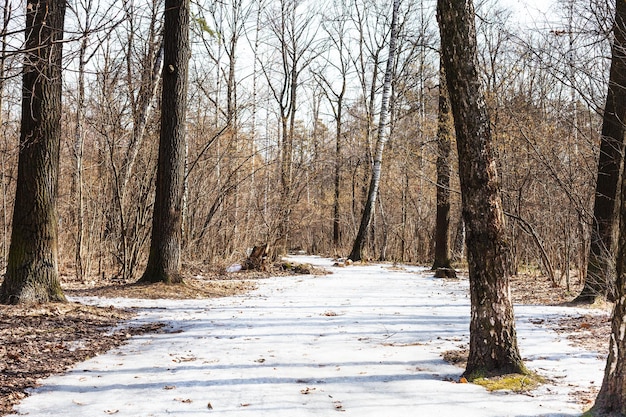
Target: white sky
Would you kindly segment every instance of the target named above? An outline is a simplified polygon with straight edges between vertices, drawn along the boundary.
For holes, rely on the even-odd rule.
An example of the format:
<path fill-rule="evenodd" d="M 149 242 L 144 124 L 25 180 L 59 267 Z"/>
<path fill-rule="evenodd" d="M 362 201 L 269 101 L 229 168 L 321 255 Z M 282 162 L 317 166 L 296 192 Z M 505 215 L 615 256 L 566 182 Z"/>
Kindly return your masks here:
<path fill-rule="evenodd" d="M 467 345 L 470 310 L 467 279 L 449 281 L 433 278 L 431 272 L 415 267 L 397 268 L 375 265 L 333 268 L 330 260 L 312 257 L 298 257 L 296 261 L 313 263 L 332 269 L 332 275 L 270 278 L 258 281 L 259 289 L 247 295 L 220 299 L 182 300 L 83 299 L 103 305 L 138 306 L 140 314 L 135 323 L 167 322 L 166 332 L 131 337 L 128 344 L 83 363 L 64 376 L 52 376 L 17 408 L 20 414 L 40 417 L 97 416 L 135 417 L 140 416 L 230 416 L 271 417 L 315 416 L 375 417 L 438 416 L 442 417 L 579 416 L 583 410 L 572 394 L 601 385 L 605 360 L 599 354 L 570 345 L 566 334 L 558 334 L 548 325 L 565 316 L 608 314 L 601 311 L 549 306 L 515 306 L 520 352 L 528 367 L 546 377 L 548 382 L 528 395 L 490 393 L 477 385 L 456 383 L 464 369 L 443 362 L 441 353 Z"/>
<path fill-rule="evenodd" d="M 535 23 L 542 22 L 549 18 L 551 10 L 555 7 L 555 0 L 499 0 L 501 4 L 513 9 L 514 14 L 513 18 L 518 20 L 523 24 L 532 26 Z"/>

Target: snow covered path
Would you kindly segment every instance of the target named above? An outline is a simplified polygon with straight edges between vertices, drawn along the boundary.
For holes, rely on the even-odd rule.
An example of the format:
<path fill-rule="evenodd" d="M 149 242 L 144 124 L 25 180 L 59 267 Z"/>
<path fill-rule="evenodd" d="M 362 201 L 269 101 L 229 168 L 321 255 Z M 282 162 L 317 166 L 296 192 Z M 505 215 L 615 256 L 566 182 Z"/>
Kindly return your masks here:
<path fill-rule="evenodd" d="M 21 416 L 223 416 L 278 417 L 343 415 L 364 417 L 425 416 L 578 416 L 582 410 L 569 394 L 579 389 L 601 384 L 604 361 L 595 352 L 581 351 L 550 330 L 532 322 L 581 312 L 567 307 L 515 306 L 520 350 L 529 367 L 554 380 L 528 395 L 489 393 L 477 385 L 455 383 L 463 370 L 442 361 L 441 353 L 467 344 L 469 317 L 468 282 L 433 279 L 430 272 L 411 267 L 401 270 L 379 265 L 332 268 L 333 274 L 319 277 L 306 276 L 273 278 L 259 281 L 259 289 L 247 295 L 220 299 L 177 301 L 172 300 L 80 299 L 84 302 L 141 307 L 138 323 L 161 321 L 169 323 L 164 333 L 135 336 L 128 344 L 83 363 L 65 375 L 51 377 L 17 408 Z M 330 267 L 330 260 L 302 256 L 295 260 Z"/>

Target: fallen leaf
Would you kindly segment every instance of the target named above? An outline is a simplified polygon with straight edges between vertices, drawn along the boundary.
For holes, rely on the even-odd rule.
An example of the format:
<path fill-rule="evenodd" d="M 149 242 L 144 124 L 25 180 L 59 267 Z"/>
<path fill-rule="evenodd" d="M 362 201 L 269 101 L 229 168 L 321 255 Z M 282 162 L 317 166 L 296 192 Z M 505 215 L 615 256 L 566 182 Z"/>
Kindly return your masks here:
<path fill-rule="evenodd" d="M 115 414 L 119 412 L 119 410 L 115 409 L 117 410 L 106 410 L 104 411 L 105 413 L 110 415 Z"/>
<path fill-rule="evenodd" d="M 174 400 L 182 403 L 192 403 L 192 400 L 190 399 L 175 398 Z"/>
<path fill-rule="evenodd" d="M 162 389 L 167 390 L 172 390 L 176 389 L 176 386 L 174 385 L 167 385 Z"/>
<path fill-rule="evenodd" d="M 468 383 L 468 381 L 465 377 L 461 377 L 459 380 L 459 383 Z"/>
<path fill-rule="evenodd" d="M 208 409 L 212 410 L 213 408 L 210 402 L 209 402 L 207 406 Z"/>

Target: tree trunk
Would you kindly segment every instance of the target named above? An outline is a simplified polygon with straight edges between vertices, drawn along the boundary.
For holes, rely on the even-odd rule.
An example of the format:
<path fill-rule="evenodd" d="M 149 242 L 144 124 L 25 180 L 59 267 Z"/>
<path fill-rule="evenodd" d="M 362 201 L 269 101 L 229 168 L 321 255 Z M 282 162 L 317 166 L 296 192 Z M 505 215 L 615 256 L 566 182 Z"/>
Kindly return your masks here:
<path fill-rule="evenodd" d="M 58 220 L 57 209 L 59 158 L 61 131 L 62 53 L 62 40 L 66 2 L 62 0 L 37 1 L 29 0 L 27 4 L 26 25 L 26 51 L 23 76 L 22 99 L 22 112 L 16 196 L 13 217 L 13 224 L 6 276 L 0 290 L 0 300 L 4 303 L 35 303 L 65 300 L 58 278 Z"/>
<path fill-rule="evenodd" d="M 469 379 L 482 375 L 499 375 L 509 373 L 527 373 L 518 350 L 513 310 L 510 294 L 507 260 L 507 248 L 504 237 L 504 219 L 491 139 L 490 122 L 477 70 L 476 40 L 474 7 L 471 1 L 461 0 L 438 0 L 437 9 L 442 45 L 441 49 L 455 125 L 459 163 L 463 214 L 467 230 L 466 241 L 468 252 L 471 304 L 470 339 L 470 351 L 465 376 Z"/>
<path fill-rule="evenodd" d="M 83 170 L 84 138 L 83 126 L 85 117 L 84 104 L 85 106 L 85 68 L 88 62 L 87 54 L 87 48 L 89 44 L 89 21 L 91 10 L 92 2 L 85 3 L 85 25 L 83 29 L 82 38 L 80 46 L 78 62 L 78 94 L 76 106 L 76 117 L 74 149 L 75 167 L 72 189 L 72 194 L 75 213 L 76 234 L 75 249 L 75 275 L 77 280 L 81 281 L 84 279 L 85 267 L 83 260 L 84 223 Z"/>
<path fill-rule="evenodd" d="M 620 209 L 620 222 L 617 259 L 616 302 L 613 311 L 611 334 L 609 345 L 609 353 L 606 364 L 603 382 L 590 415 L 597 416 L 626 416 L 626 333 L 623 329 L 626 325 L 626 204 L 625 191 L 626 183 L 622 172 L 622 193 Z M 623 2 L 618 2 L 618 11 L 620 8 L 619 4 Z"/>
<path fill-rule="evenodd" d="M 378 130 L 376 152 L 374 158 L 368 196 L 364 209 L 359 229 L 349 258 L 353 261 L 358 261 L 362 259 L 363 255 L 363 250 L 373 214 L 379 187 L 384 147 L 387 140 L 386 130 L 389 117 L 389 101 L 391 94 L 391 86 L 392 76 L 396 51 L 397 33 L 398 31 L 397 24 L 400 0 L 394 0 L 393 5 L 389 51 L 384 79 Z"/>
<path fill-rule="evenodd" d="M 1 45 L 0 48 L 0 110 L 3 108 L 5 85 L 5 76 L 7 44 L 7 38 L 8 26 L 11 20 L 12 11 L 10 0 L 4 0 L 3 19 L 0 40 Z M 3 154 L 0 164 L 0 182 L 2 189 L 2 230 L 2 257 L 3 263 L 7 261 L 8 247 L 7 240 L 8 236 L 7 203 L 7 189 L 5 179 L 7 173 L 5 169 L 5 157 Z M 3 118 L 1 110 L 0 111 L 0 126 L 3 126 Z"/>
<path fill-rule="evenodd" d="M 334 181 L 333 219 L 333 247 L 336 252 L 340 245 L 340 199 L 341 177 L 341 156 L 342 134 L 343 136 L 342 127 L 343 97 L 345 90 L 346 81 L 344 75 L 342 92 L 337 96 L 337 108 L 335 116 L 336 124 L 335 164 Z"/>
<path fill-rule="evenodd" d="M 450 206 L 450 178 L 451 174 L 450 159 L 451 146 L 453 133 L 453 121 L 451 112 L 448 92 L 446 84 L 444 67 L 440 61 L 439 98 L 438 131 L 437 136 L 438 152 L 436 164 L 437 174 L 437 196 L 436 222 L 435 241 L 435 257 L 432 269 L 447 268 L 451 267 L 449 244 Z"/>
<path fill-rule="evenodd" d="M 583 289 L 575 301 L 593 303 L 598 296 L 612 299 L 614 295 L 614 271 L 611 271 L 609 260 L 614 256 L 615 237 L 618 221 L 616 201 L 624 144 L 626 109 L 626 6 L 623 1 L 617 1 L 611 64 L 608 89 L 603 118 L 599 159 L 589 253 L 587 264 L 587 271 Z"/>
<path fill-rule="evenodd" d="M 626 415 L 626 333 L 623 328 L 626 324 L 626 186 L 626 181 L 622 170 L 619 218 L 619 234 L 616 264 L 617 273 L 616 286 L 616 301 L 613 312 L 612 325 L 612 331 L 610 339 L 609 350 L 603 382 L 595 404 L 591 411 L 593 416 L 621 416 Z M 626 106 L 626 72 L 624 48 L 626 44 L 626 18 L 626 3 L 622 1 L 617 1 L 610 77 L 602 131 L 602 144 L 612 148 L 617 157 L 622 146 L 622 140 L 624 133 L 623 119 Z M 601 224 L 599 219 L 594 219 L 594 226 L 591 245 L 594 245 L 593 236 L 597 234 Z M 592 256 L 596 256 L 592 249 L 588 265 L 588 275 L 592 273 Z M 606 230 L 612 230 L 612 217 L 607 216 Z M 607 205 L 614 205 L 614 200 L 606 199 L 602 200 Z M 594 214 L 596 214 L 599 193 L 597 192 Z M 596 190 L 600 189 L 601 180 L 599 175 Z M 601 152 L 600 159 L 604 158 Z M 585 283 L 590 280 L 589 276 Z"/>
<path fill-rule="evenodd" d="M 190 57 L 189 30 L 189 0 L 166 0 L 165 5 L 164 34 L 164 60 L 161 125 L 155 199 L 150 250 L 146 269 L 140 281 L 149 282 L 181 283 L 182 279 L 180 272 L 180 256 L 182 240 L 182 215 L 184 190 L 186 137 L 185 123 L 188 77 L 188 62 Z"/>

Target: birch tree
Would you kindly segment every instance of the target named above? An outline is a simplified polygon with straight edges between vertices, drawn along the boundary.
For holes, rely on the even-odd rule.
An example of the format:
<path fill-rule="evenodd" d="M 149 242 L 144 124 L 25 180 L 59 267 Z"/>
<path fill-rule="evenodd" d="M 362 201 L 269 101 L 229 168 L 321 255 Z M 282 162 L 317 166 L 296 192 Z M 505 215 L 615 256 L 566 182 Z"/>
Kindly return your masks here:
<path fill-rule="evenodd" d="M 389 45 L 389 52 L 386 65 L 381 103 L 381 108 L 377 133 L 377 141 L 372 170 L 371 180 L 369 186 L 368 197 L 363 212 L 362 217 L 357 235 L 355 239 L 349 259 L 356 261 L 360 261 L 363 257 L 363 250 L 375 207 L 379 186 L 382 169 L 382 163 L 384 147 L 387 140 L 387 126 L 389 118 L 389 102 L 391 94 L 391 87 L 395 56 L 398 31 L 398 25 L 397 25 L 400 2 L 400 0 L 394 0 L 392 13 L 391 30 Z"/>

